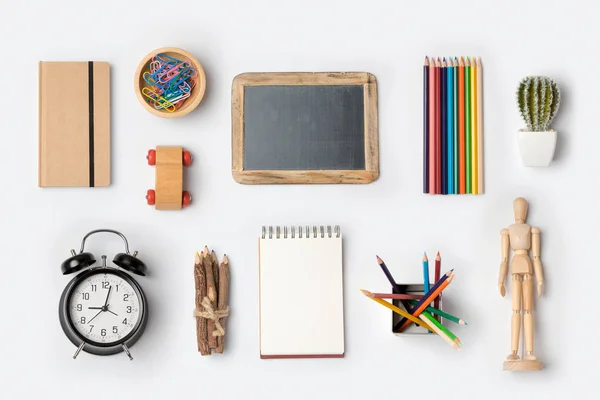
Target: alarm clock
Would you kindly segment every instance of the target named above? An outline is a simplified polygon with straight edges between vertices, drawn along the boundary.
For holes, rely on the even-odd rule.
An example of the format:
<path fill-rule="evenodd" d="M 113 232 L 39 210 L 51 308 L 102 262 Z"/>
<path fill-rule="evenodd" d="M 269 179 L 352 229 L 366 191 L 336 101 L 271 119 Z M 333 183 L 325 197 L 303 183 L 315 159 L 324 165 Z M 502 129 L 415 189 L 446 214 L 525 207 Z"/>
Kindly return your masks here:
<path fill-rule="evenodd" d="M 119 232 L 108 229 L 98 229 L 90 232 L 84 236 L 79 254 L 71 250 L 72 257 L 62 263 L 61 270 L 64 275 L 82 271 L 71 280 L 65 288 L 59 301 L 59 317 L 61 326 L 67 337 L 77 348 L 73 358 L 77 357 L 81 351 L 97 355 L 110 355 L 125 352 L 130 360 L 134 360 L 129 349 L 143 334 L 148 318 L 148 308 L 146 296 L 142 288 L 130 273 L 145 276 L 147 267 L 137 256 L 137 250 L 131 255 L 126 237 Z M 96 265 L 96 258 L 90 252 L 84 252 L 86 239 L 92 235 L 100 232 L 116 234 L 121 237 L 125 245 L 125 252 L 117 254 L 112 261 L 115 266 L 107 266 L 104 254 L 100 265 Z"/>

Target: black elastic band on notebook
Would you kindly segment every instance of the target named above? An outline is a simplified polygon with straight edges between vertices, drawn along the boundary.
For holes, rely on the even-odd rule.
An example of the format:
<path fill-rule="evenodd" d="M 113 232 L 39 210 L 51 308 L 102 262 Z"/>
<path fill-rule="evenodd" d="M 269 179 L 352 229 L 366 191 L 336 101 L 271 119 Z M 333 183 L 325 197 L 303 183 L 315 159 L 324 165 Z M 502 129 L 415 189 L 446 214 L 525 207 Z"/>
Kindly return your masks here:
<path fill-rule="evenodd" d="M 94 167 L 94 97 L 93 66 L 93 62 L 89 60 L 88 65 L 88 80 L 89 122 L 89 186 L 94 188 L 94 178 L 95 174 Z"/>

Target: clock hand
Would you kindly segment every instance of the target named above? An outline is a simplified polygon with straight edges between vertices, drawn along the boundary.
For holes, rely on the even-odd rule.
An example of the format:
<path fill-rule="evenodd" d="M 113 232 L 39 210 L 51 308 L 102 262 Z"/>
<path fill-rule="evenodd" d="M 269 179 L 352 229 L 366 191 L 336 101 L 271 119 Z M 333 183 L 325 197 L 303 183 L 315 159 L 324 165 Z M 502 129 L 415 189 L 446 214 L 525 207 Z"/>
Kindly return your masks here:
<path fill-rule="evenodd" d="M 95 318 L 103 312 L 101 309 L 92 319 L 88 321 L 88 324 L 92 322 Z"/>
<path fill-rule="evenodd" d="M 108 291 L 104 306 L 105 307 L 109 306 L 108 305 L 108 302 L 111 291 L 112 290 L 112 286 L 110 286 Z"/>
<path fill-rule="evenodd" d="M 88 309 L 95 309 L 100 310 L 104 307 L 88 307 Z"/>
<path fill-rule="evenodd" d="M 107 310 L 107 311 L 116 316 L 117 316 L 119 315 L 110 310 Z"/>

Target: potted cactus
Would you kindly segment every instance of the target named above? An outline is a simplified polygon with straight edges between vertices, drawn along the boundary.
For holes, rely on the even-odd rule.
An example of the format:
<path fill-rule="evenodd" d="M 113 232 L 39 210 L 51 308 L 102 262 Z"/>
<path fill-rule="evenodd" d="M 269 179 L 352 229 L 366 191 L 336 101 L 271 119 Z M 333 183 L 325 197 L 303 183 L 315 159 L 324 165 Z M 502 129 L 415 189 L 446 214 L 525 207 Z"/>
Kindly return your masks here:
<path fill-rule="evenodd" d="M 518 134 L 518 143 L 520 155 L 525 166 L 548 166 L 552 160 L 556 148 L 557 132 L 549 126 L 555 116 L 560 104 L 561 95 L 558 86 L 551 78 L 540 76 L 531 76 L 525 78 L 520 82 L 517 93 L 517 100 L 520 113 L 527 125 L 527 129 L 521 129 Z"/>

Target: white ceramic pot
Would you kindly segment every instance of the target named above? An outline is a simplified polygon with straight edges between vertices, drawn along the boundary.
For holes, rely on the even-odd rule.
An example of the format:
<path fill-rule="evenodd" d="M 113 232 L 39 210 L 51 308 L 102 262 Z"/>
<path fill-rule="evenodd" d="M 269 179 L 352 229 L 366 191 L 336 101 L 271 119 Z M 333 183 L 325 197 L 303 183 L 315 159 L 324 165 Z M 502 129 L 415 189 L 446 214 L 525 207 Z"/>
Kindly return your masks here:
<path fill-rule="evenodd" d="M 524 165 L 530 167 L 536 167 L 549 166 L 553 158 L 555 151 L 557 139 L 557 131 L 554 130 L 542 132 L 533 132 L 520 130 L 518 133 L 518 145 L 521 158 Z"/>

